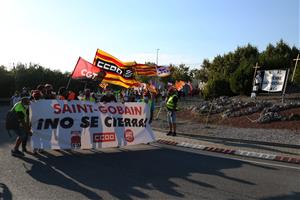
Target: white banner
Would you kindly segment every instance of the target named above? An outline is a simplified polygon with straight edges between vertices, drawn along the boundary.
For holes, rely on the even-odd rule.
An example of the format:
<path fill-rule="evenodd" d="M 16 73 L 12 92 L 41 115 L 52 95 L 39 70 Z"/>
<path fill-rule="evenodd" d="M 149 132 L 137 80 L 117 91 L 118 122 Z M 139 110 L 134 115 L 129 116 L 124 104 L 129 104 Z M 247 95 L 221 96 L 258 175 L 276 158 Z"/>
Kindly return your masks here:
<path fill-rule="evenodd" d="M 148 122 L 150 114 L 149 107 L 144 103 L 107 103 L 109 104 L 78 101 L 48 100 L 41 100 L 36 102 L 32 102 L 30 106 L 30 118 L 32 125 L 33 134 L 31 143 L 33 148 L 50 149 L 69 149 L 76 148 L 81 149 L 100 148 L 124 146 L 151 142 L 155 140 L 152 130 Z"/>
<path fill-rule="evenodd" d="M 157 76 L 160 77 L 165 77 L 170 75 L 171 74 L 170 67 L 164 66 L 157 66 Z"/>
<path fill-rule="evenodd" d="M 264 77 L 262 85 L 262 90 L 270 92 L 279 92 L 283 90 L 283 88 L 285 80 L 286 74 L 286 70 L 265 70 L 264 73 Z"/>

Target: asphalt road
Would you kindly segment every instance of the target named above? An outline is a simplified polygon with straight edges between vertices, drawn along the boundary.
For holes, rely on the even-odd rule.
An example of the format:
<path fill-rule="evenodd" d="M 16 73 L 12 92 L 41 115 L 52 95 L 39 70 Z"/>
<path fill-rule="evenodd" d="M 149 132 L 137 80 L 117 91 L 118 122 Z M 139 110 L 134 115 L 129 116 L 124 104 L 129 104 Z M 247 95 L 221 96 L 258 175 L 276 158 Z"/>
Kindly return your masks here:
<path fill-rule="evenodd" d="M 77 199 L 212 199 L 216 200 L 227 199 L 259 199 L 263 200 L 300 199 L 300 167 L 295 165 L 255 160 L 244 160 L 233 157 L 201 151 L 156 144 L 150 145 L 140 145 L 128 148 L 70 152 L 64 151 L 49 151 L 37 156 L 28 155 L 22 159 L 10 156 L 13 140 L 8 137 L 3 128 L 3 112 L 0 108 L 0 194 L 0 199 Z"/>

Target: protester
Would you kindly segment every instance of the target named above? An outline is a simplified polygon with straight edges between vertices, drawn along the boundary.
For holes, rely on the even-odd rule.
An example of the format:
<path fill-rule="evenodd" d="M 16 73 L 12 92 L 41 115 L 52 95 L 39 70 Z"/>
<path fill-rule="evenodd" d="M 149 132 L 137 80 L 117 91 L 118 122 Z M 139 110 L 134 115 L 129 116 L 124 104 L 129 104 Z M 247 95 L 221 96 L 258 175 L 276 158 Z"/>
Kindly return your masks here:
<path fill-rule="evenodd" d="M 142 99 L 141 91 L 140 93 L 138 90 L 134 90 L 133 94 L 135 97 L 135 101 L 138 102 Z"/>
<path fill-rule="evenodd" d="M 67 100 L 69 95 L 69 94 L 68 90 L 64 87 L 60 87 L 58 91 L 57 99 L 62 100 Z"/>
<path fill-rule="evenodd" d="M 85 89 L 84 94 L 82 100 L 83 101 L 85 101 L 96 102 L 96 98 L 92 96 L 90 89 Z"/>
<path fill-rule="evenodd" d="M 151 124 L 153 119 L 154 108 L 155 108 L 154 104 L 153 97 L 149 91 L 145 91 L 143 94 L 142 99 L 138 100 L 138 102 L 142 102 L 146 103 L 149 107 L 150 111 L 150 115 L 149 124 Z"/>
<path fill-rule="evenodd" d="M 176 136 L 176 113 L 175 113 L 178 109 L 177 105 L 178 101 L 177 91 L 175 88 L 171 87 L 168 92 L 166 103 L 166 107 L 168 111 L 167 112 L 167 118 L 169 125 L 169 132 L 166 134 L 169 135 Z"/>
<path fill-rule="evenodd" d="M 163 89 L 162 92 L 161 96 L 162 94 L 162 100 L 165 101 L 166 99 L 167 92 L 166 89 Z"/>
<path fill-rule="evenodd" d="M 78 100 L 83 101 L 84 96 L 84 92 L 83 91 L 79 91 L 79 95 L 77 97 Z"/>
<path fill-rule="evenodd" d="M 44 95 L 45 99 L 56 99 L 56 96 L 54 92 L 53 91 L 53 86 L 50 84 L 45 84 L 45 97 Z"/>
<path fill-rule="evenodd" d="M 36 101 L 41 99 L 42 95 L 40 91 L 38 90 L 32 90 L 31 95 L 30 101 L 31 100 Z"/>
<path fill-rule="evenodd" d="M 25 87 L 23 87 L 20 95 L 21 99 L 23 97 L 30 97 L 30 94 L 27 88 Z"/>
<path fill-rule="evenodd" d="M 24 156 L 24 152 L 27 152 L 26 146 L 28 135 L 31 135 L 29 123 L 28 108 L 28 107 L 30 103 L 29 98 L 25 97 L 23 97 L 20 101 L 15 104 L 11 111 L 13 113 L 15 113 L 15 122 L 16 122 L 13 126 L 15 127 L 11 127 L 7 130 L 13 132 L 18 136 L 14 147 L 11 151 L 12 155 L 15 156 Z M 23 152 L 20 151 L 19 152 L 19 147 L 22 142 L 22 148 Z"/>
<path fill-rule="evenodd" d="M 100 102 L 107 103 L 113 102 L 117 102 L 115 95 L 110 91 L 107 91 L 104 96 L 101 97 Z"/>
<path fill-rule="evenodd" d="M 41 95 L 40 99 L 44 99 L 46 94 L 46 90 L 44 85 L 41 84 L 37 86 L 37 90 L 39 91 Z"/>
<path fill-rule="evenodd" d="M 11 97 L 10 102 L 12 108 L 16 103 L 20 101 L 21 99 L 19 91 L 15 91 L 14 95 Z"/>
<path fill-rule="evenodd" d="M 68 94 L 68 98 L 66 98 L 70 101 L 71 100 L 78 100 L 76 97 L 76 93 L 72 91 L 69 91 Z"/>

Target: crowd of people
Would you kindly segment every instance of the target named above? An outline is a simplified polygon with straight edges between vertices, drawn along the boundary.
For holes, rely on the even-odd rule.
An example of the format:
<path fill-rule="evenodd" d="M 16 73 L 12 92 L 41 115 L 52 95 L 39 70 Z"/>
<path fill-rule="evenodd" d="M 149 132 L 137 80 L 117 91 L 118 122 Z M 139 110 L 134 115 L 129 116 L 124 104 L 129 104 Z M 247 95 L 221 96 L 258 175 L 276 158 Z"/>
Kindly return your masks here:
<path fill-rule="evenodd" d="M 44 85 L 38 85 L 36 89 L 30 91 L 25 86 L 21 91 L 16 91 L 14 95 L 11 98 L 11 105 L 13 105 L 19 101 L 23 97 L 27 97 L 31 100 L 48 99 L 71 100 L 80 100 L 98 102 L 112 102 L 110 101 L 119 102 L 139 102 L 143 97 L 144 93 L 149 92 L 154 101 L 157 102 L 161 100 L 161 99 L 165 99 L 167 92 L 166 90 L 157 90 L 157 92 L 153 93 L 148 90 L 143 88 L 141 89 L 135 89 L 131 88 L 118 91 L 114 91 L 111 89 L 106 89 L 100 90 L 96 92 L 91 90 L 87 88 L 77 93 L 68 89 L 64 87 L 60 87 L 56 93 L 51 84 L 46 84 Z"/>
<path fill-rule="evenodd" d="M 29 106 L 31 101 L 37 101 L 42 99 L 73 100 L 108 103 L 113 102 L 143 102 L 149 105 L 150 111 L 150 116 L 149 123 L 152 123 L 155 106 L 155 102 L 164 101 L 166 106 L 169 125 L 169 131 L 166 135 L 176 136 L 176 117 L 175 113 L 178 109 L 177 105 L 178 97 L 177 91 L 174 87 L 170 87 L 169 90 L 159 90 L 158 92 L 154 93 L 147 89 L 142 88 L 137 90 L 132 88 L 119 91 L 114 91 L 109 89 L 96 92 L 93 92 L 87 88 L 77 94 L 75 92 L 71 91 L 64 87 L 60 87 L 56 93 L 51 84 L 40 85 L 35 89 L 30 91 L 24 87 L 21 92 L 16 91 L 11 100 L 12 109 L 10 111 L 11 120 L 14 125 L 7 125 L 8 131 L 14 133 L 18 136 L 14 147 L 11 152 L 14 156 L 23 156 L 28 152 L 26 147 L 29 136 L 32 135 L 29 118 Z M 18 150 L 21 145 L 22 147 L 22 151 Z"/>

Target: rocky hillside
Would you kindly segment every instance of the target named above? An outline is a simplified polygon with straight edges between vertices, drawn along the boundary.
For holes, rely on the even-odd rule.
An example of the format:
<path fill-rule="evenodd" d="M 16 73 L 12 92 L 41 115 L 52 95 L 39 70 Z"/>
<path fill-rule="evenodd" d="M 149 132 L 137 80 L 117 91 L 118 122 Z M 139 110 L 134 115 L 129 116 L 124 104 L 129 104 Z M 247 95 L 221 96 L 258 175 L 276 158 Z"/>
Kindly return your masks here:
<path fill-rule="evenodd" d="M 256 100 L 246 97 L 234 97 L 230 98 L 225 96 L 209 101 L 202 100 L 198 98 L 182 99 L 180 101 L 180 111 L 177 112 L 178 119 L 188 119 L 192 121 L 207 124 L 214 124 L 231 126 L 235 127 L 252 128 L 259 128 L 286 129 L 295 130 L 300 132 L 300 97 L 295 96 L 286 98 L 283 104 L 280 97 L 260 97 Z M 159 117 L 161 118 L 163 114 Z"/>

